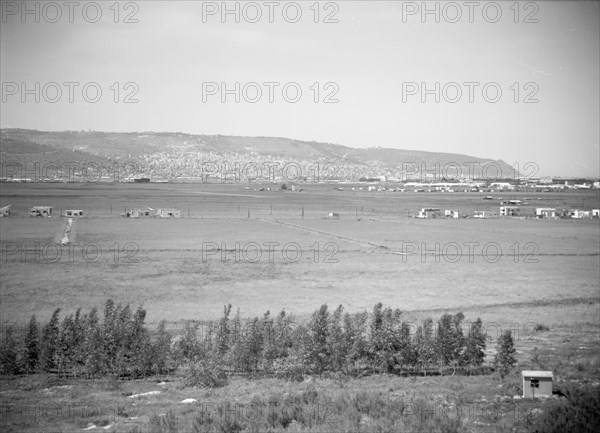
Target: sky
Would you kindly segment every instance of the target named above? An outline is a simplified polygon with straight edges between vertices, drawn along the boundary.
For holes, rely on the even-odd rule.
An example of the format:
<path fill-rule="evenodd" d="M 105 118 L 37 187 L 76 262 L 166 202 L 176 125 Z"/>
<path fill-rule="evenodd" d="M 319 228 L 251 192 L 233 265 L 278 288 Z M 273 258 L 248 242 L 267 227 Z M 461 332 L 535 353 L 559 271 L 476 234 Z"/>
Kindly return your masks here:
<path fill-rule="evenodd" d="M 477 157 L 499 159 L 511 164 L 535 163 L 540 176 L 600 176 L 600 10 L 598 2 L 482 2 L 427 2 L 425 12 L 422 2 L 369 1 L 307 2 L 229 2 L 224 6 L 233 13 L 224 14 L 223 2 L 171 1 L 105 2 L 79 2 L 72 10 L 66 2 L 3 2 L 0 23 L 0 70 L 2 85 L 0 127 L 46 130 L 157 131 L 250 136 L 271 136 L 333 143 L 356 147 L 382 147 L 465 154 Z"/>

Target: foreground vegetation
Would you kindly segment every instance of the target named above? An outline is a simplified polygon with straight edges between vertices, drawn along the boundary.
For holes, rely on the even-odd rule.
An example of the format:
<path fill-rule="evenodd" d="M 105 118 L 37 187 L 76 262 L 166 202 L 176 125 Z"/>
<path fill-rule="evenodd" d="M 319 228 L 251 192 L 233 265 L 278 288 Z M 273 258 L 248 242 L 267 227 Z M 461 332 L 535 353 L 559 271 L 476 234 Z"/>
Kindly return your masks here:
<path fill-rule="evenodd" d="M 360 378 L 338 378 L 327 375 L 302 382 L 271 378 L 252 379 L 243 377 L 231 377 L 228 385 L 220 388 L 191 388 L 184 385 L 184 378 L 174 375 L 139 380 L 89 379 L 60 378 L 56 375 L 40 374 L 10 378 L 3 383 L 1 428 L 3 432 L 62 432 L 83 430 L 137 433 L 142 432 L 332 432 L 511 432 L 515 431 L 540 432 L 593 432 L 599 421 L 599 395 L 597 386 L 559 385 L 558 390 L 566 396 L 548 400 L 514 399 L 520 392 L 520 374 L 512 372 L 500 383 L 496 375 L 404 377 L 386 374 Z"/>
<path fill-rule="evenodd" d="M 284 312 L 244 321 L 226 305 L 220 321 L 187 323 L 182 331 L 171 334 L 163 322 L 155 329 L 147 328 L 144 309 L 132 310 L 108 300 L 101 318 L 96 310 L 61 318 L 58 309 L 45 324 L 33 317 L 25 330 L 5 328 L 1 350 L 1 368 L 5 375 L 0 396 L 3 431 L 59 431 L 184 432 L 264 432 L 293 431 L 322 432 L 427 431 L 437 432 L 590 431 L 598 424 L 599 387 L 574 381 L 557 383 L 555 392 L 562 397 L 545 402 L 520 399 L 521 386 L 519 373 L 511 368 L 517 357 L 510 333 L 504 333 L 499 339 L 494 363 L 484 363 L 486 337 L 479 320 L 467 324 L 462 314 L 444 314 L 435 322 L 426 318 L 417 327 L 402 320 L 401 312 L 376 304 L 370 314 L 345 314 L 340 306 L 331 312 L 324 304 L 303 324 Z M 596 363 L 574 366 L 571 378 L 597 376 L 599 367 Z M 532 363 L 547 363 L 549 358 L 537 350 Z M 539 331 L 550 332 L 542 324 Z"/>

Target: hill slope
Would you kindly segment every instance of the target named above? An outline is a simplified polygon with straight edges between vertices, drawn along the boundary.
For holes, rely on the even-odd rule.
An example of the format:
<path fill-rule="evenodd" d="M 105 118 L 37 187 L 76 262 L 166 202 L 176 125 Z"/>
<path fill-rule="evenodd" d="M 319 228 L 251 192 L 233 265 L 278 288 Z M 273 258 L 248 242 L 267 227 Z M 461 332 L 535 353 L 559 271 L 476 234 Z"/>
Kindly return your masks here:
<path fill-rule="evenodd" d="M 384 175 L 394 178 L 406 178 L 402 175 L 413 174 L 414 180 L 425 180 L 424 173 L 429 173 L 439 180 L 444 174 L 454 178 L 463 176 L 513 178 L 517 175 L 511 167 L 504 162 L 458 154 L 383 148 L 353 148 L 337 144 L 302 141 L 284 138 L 266 137 L 252 137 L 144 132 L 132 133 L 78 132 L 51 132 L 17 129 L 3 129 L 0 134 L 0 155 L 3 162 L 86 162 L 105 164 L 112 162 L 129 161 L 136 164 L 140 175 L 173 179 L 200 176 L 203 162 L 216 161 L 228 164 L 255 162 L 259 164 L 267 162 L 296 163 L 304 168 L 316 164 L 330 164 L 335 167 L 335 178 L 346 180 L 357 180 L 362 177 L 379 177 Z"/>

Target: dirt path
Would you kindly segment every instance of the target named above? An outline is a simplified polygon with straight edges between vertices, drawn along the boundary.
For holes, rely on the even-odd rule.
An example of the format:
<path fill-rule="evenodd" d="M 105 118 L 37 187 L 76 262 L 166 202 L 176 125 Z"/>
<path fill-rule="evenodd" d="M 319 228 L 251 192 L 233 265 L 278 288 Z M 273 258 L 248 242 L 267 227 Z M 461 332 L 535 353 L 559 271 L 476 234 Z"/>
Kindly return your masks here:
<path fill-rule="evenodd" d="M 284 222 L 277 220 L 272 220 L 261 218 L 258 220 L 272 224 L 276 224 L 281 225 L 310 233 L 314 233 L 336 239 L 350 242 L 358 244 L 364 247 L 370 247 L 374 248 L 383 252 L 387 252 L 388 248 L 387 246 L 378 244 L 349 237 L 335 234 L 328 232 L 323 231 L 309 228 L 289 223 Z"/>

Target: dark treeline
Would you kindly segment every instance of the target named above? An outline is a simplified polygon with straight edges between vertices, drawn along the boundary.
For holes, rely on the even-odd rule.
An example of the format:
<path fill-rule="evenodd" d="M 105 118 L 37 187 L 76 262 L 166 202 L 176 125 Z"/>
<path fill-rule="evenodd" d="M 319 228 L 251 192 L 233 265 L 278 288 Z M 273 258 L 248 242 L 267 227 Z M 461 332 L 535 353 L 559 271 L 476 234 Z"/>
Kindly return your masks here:
<path fill-rule="evenodd" d="M 316 310 L 306 323 L 299 323 L 284 311 L 273 317 L 269 312 L 250 320 L 242 320 L 239 311 L 232 316 L 231 305 L 225 306 L 222 319 L 202 324 L 188 322 L 179 336 L 173 338 L 163 320 L 153 332 L 145 326 L 146 311 L 139 307 L 136 311 L 108 300 L 105 304 L 102 321 L 96 308 L 84 315 L 79 311 L 60 320 L 60 309 L 56 310 L 48 322 L 41 325 L 33 315 L 21 339 L 11 328 L 6 328 L 1 342 L 0 359 L 2 375 L 44 372 L 62 373 L 79 377 L 99 377 L 109 375 L 121 377 L 142 377 L 173 372 L 179 367 L 198 365 L 211 365 L 227 371 L 267 373 L 294 379 L 300 378 L 305 374 L 321 374 L 325 372 L 341 372 L 347 374 L 357 374 L 366 370 L 398 374 L 408 371 L 425 372 L 452 367 L 467 370 L 481 365 L 485 359 L 486 337 L 480 318 L 463 330 L 464 314 L 443 314 L 436 324 L 430 319 L 425 320 L 414 330 L 402 319 L 400 310 L 383 307 L 381 303 L 375 304 L 372 313 L 344 313 L 342 305 L 332 311 L 325 304 Z"/>

